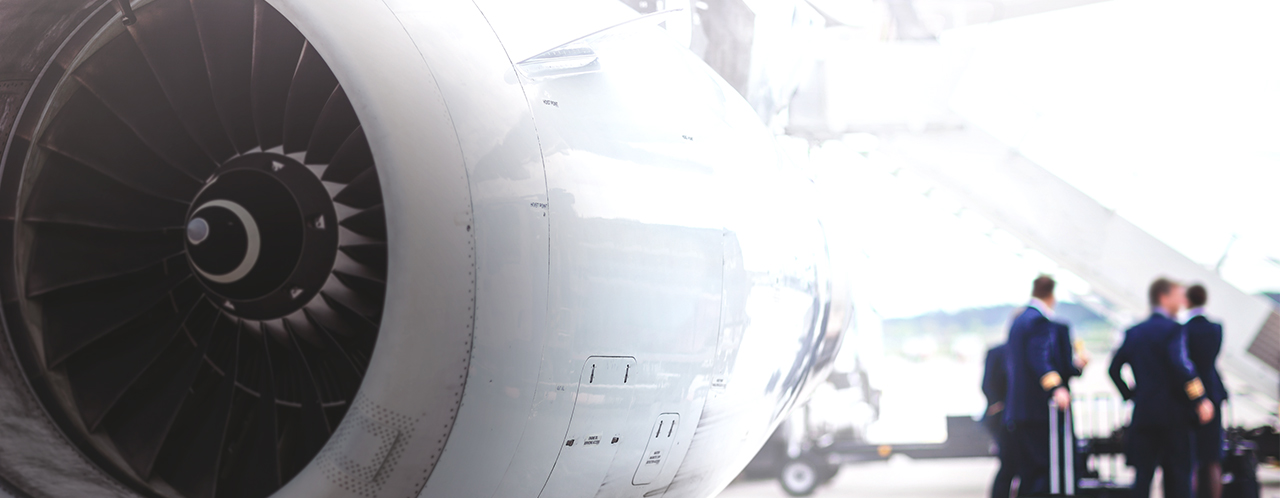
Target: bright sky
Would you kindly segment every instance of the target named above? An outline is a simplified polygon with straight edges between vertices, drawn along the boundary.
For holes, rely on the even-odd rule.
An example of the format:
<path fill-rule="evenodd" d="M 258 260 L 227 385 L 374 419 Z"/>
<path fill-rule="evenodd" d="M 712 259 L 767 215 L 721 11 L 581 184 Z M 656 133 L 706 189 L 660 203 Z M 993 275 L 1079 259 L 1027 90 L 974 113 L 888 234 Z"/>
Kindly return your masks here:
<path fill-rule="evenodd" d="M 1280 196 L 1280 28 L 1280 2 L 1250 1 L 1115 0 L 1103 3 L 948 31 L 941 37 L 945 51 L 961 69 L 958 83 L 948 98 L 951 109 L 1194 260 L 1208 266 L 1215 264 L 1236 236 L 1222 271 L 1227 280 L 1249 292 L 1280 289 L 1280 265 L 1267 259 L 1280 256 L 1280 231 L 1272 228 L 1280 207 L 1272 200 Z M 946 199 L 918 195 L 928 187 L 890 176 L 874 155 L 845 174 L 857 185 L 840 200 L 854 212 L 875 213 L 852 221 L 867 259 L 859 278 L 874 290 L 873 303 L 882 318 L 909 316 L 930 311 L 1023 302 L 1032 277 L 1045 270 L 1066 278 L 1068 290 L 1086 292 L 1088 286 L 1056 269 L 1056 265 Z M 936 278 L 965 283 L 963 291 L 939 295 L 919 290 Z M 814 158 L 851 156 L 838 145 L 814 152 Z"/>

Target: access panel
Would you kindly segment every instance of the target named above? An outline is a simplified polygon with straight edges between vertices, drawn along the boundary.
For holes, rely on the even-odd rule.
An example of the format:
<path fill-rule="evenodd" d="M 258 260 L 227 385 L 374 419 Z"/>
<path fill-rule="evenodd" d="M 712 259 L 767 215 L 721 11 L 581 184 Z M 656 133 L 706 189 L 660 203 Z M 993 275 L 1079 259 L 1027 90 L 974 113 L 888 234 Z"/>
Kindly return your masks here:
<path fill-rule="evenodd" d="M 569 426 L 552 472 L 540 495 L 543 498 L 589 498 L 595 495 L 612 463 L 623 436 L 623 432 L 633 400 L 635 364 L 634 357 L 590 357 L 584 364 Z"/>
<path fill-rule="evenodd" d="M 677 433 L 677 426 L 679 422 L 679 415 L 675 413 L 663 413 L 649 434 L 644 456 L 637 469 L 632 481 L 633 485 L 646 485 L 651 483 L 661 472 L 666 462 L 669 458 L 670 450 Z"/>

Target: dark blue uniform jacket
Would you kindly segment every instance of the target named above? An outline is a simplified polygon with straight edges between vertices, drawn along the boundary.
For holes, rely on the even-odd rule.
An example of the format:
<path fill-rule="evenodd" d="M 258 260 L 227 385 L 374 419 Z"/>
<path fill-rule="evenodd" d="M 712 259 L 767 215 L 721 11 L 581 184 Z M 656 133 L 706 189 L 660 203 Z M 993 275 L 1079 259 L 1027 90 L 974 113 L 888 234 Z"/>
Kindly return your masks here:
<path fill-rule="evenodd" d="M 1051 322 L 1054 329 L 1054 339 L 1052 351 L 1052 360 L 1054 368 L 1060 375 L 1063 381 L 1063 385 L 1069 389 L 1068 379 L 1080 376 L 1082 372 L 1075 364 L 1073 360 L 1073 345 L 1068 325 L 1058 322 Z"/>
<path fill-rule="evenodd" d="M 982 383 L 982 391 L 986 398 L 988 409 L 997 403 L 1005 402 L 1008 388 L 1006 366 L 1006 345 L 1000 345 L 989 350 L 986 354 L 984 375 Z M 992 414 L 984 411 L 984 420 L 992 416 L 1003 416 L 1003 413 Z"/>
<path fill-rule="evenodd" d="M 1048 402 L 1051 391 L 1063 383 L 1061 376 L 1054 368 L 1053 357 L 1055 325 L 1033 307 L 1027 307 L 1013 321 L 1006 346 L 1007 391 L 1006 396 L 1006 422 L 1048 421 Z"/>
<path fill-rule="evenodd" d="M 1189 320 L 1183 327 L 1187 343 L 1188 354 L 1197 374 L 1203 383 L 1206 390 L 1206 396 L 1216 404 L 1221 404 L 1228 396 L 1227 392 L 1216 367 L 1216 360 L 1221 348 L 1223 336 L 1222 326 L 1209 320 L 1201 314 Z"/>
<path fill-rule="evenodd" d="M 1135 402 L 1131 425 L 1135 427 L 1148 426 L 1174 427 L 1193 425 L 1195 421 L 1194 403 L 1204 396 L 1204 389 L 1188 356 L 1181 324 L 1161 314 L 1153 313 L 1150 318 L 1126 331 L 1124 341 L 1113 357 L 1109 372 L 1122 397 Z M 1121 369 L 1125 363 L 1131 365 L 1136 385 L 1131 387 L 1121 376 Z"/>

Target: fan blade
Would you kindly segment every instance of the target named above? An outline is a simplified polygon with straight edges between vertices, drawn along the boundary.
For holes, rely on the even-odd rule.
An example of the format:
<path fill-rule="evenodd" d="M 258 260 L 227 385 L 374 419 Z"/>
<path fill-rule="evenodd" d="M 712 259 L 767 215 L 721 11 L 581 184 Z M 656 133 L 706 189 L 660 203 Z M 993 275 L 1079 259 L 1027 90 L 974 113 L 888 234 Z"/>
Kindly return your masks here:
<path fill-rule="evenodd" d="M 187 132 L 178 116 L 170 105 L 146 60 L 130 36 L 117 36 L 76 69 L 74 75 L 81 84 L 90 91 L 160 157 L 193 178 L 203 180 L 218 166 L 205 151 Z"/>
<path fill-rule="evenodd" d="M 356 293 L 362 298 L 380 305 L 384 302 L 386 283 L 373 277 L 358 275 L 352 273 L 335 270 L 334 274 L 342 284 Z"/>
<path fill-rule="evenodd" d="M 279 409 L 272 397 L 253 400 L 248 412 L 245 416 L 239 434 L 233 431 L 228 433 L 228 438 L 237 438 L 232 443 L 233 461 L 224 463 L 232 465 L 220 479 L 215 496 L 233 498 L 259 498 L 268 496 L 280 488 L 279 456 L 277 424 L 277 413 Z M 237 421 L 233 414 L 232 423 Z"/>
<path fill-rule="evenodd" d="M 369 168 L 355 178 L 334 197 L 335 202 L 359 209 L 366 209 L 382 203 L 382 197 L 376 168 Z"/>
<path fill-rule="evenodd" d="M 284 153 L 291 153 L 305 150 L 308 144 L 321 112 L 339 84 L 328 66 L 310 43 L 306 43 L 291 84 L 285 110 L 284 135 Z"/>
<path fill-rule="evenodd" d="M 344 245 L 339 248 L 343 253 L 350 257 L 355 261 L 369 268 L 380 275 L 387 275 L 387 247 L 385 243 L 372 243 L 370 244 L 364 244 Z"/>
<path fill-rule="evenodd" d="M 362 128 L 357 128 L 343 143 L 337 151 L 322 175 L 322 180 L 331 182 L 344 183 L 349 183 L 365 170 L 374 166 L 374 159 Z"/>
<path fill-rule="evenodd" d="M 286 375 L 280 376 L 298 384 L 298 393 L 301 407 L 291 414 L 281 427 L 280 460 L 281 477 L 285 480 L 291 479 L 317 454 L 331 433 L 331 427 L 320 402 L 313 378 L 308 367 L 306 360 L 291 334 L 285 344 L 277 344 L 273 341 L 270 342 L 277 350 L 272 359 L 283 357 L 290 365 Z"/>
<path fill-rule="evenodd" d="M 219 328 L 215 330 L 215 335 L 205 354 L 205 360 L 220 376 L 237 369 L 236 361 L 238 354 L 237 346 L 238 332 L 241 326 L 240 321 L 221 321 Z"/>
<path fill-rule="evenodd" d="M 237 350 L 237 382 L 249 392 L 260 395 L 266 390 L 271 390 L 274 399 L 273 377 L 271 373 L 270 362 L 265 355 L 263 339 L 265 331 L 254 330 L 256 325 L 260 326 L 261 322 L 241 322 L 241 329 L 244 339 L 240 343 Z"/>
<path fill-rule="evenodd" d="M 344 142 L 359 125 L 359 120 L 351 104 L 342 87 L 338 86 L 332 93 L 320 114 L 307 146 L 305 162 L 309 164 L 327 164 L 333 159 L 334 155 Z"/>
<path fill-rule="evenodd" d="M 201 45 L 190 3 L 186 1 L 161 1 L 148 4 L 136 10 L 137 22 L 127 27 L 164 91 L 165 95 L 190 134 L 215 161 L 222 161 L 234 155 L 235 150 L 219 119 L 206 69 Z"/>
<path fill-rule="evenodd" d="M 27 296 L 34 297 L 63 288 L 101 280 L 135 272 L 156 264 L 165 259 L 182 253 L 184 249 L 181 232 L 173 231 L 124 232 L 73 225 L 48 224 L 36 227 L 38 234 L 27 276 Z"/>
<path fill-rule="evenodd" d="M 170 166 L 152 151 L 118 118 L 89 92 L 82 89 L 74 93 L 46 130 L 40 142 L 41 146 L 72 158 L 137 190 L 159 197 L 185 203 L 195 196 L 201 186 L 200 182 Z"/>
<path fill-rule="evenodd" d="M 202 299 L 203 290 L 195 280 L 187 280 L 174 291 L 172 300 L 162 300 L 143 315 L 104 336 L 101 340 L 87 346 L 67 360 L 66 372 L 81 416 L 90 431 L 94 431 L 119 398 L 129 389 L 148 366 L 154 362 L 194 313 L 199 303 L 209 304 Z"/>
<path fill-rule="evenodd" d="M 261 149 L 266 150 L 283 144 L 285 110 L 293 77 L 305 42 L 304 38 L 288 20 L 264 0 L 255 0 L 255 19 L 253 45 L 253 62 L 251 80 L 251 97 L 256 131 Z"/>
<path fill-rule="evenodd" d="M 102 424 L 123 457 L 138 475 L 146 479 L 150 477 L 162 448 L 171 433 L 182 434 L 174 430 L 175 420 L 197 381 L 198 373 L 209 370 L 204 359 L 204 353 L 210 342 L 217 322 L 227 319 L 212 306 L 200 306 L 212 310 L 206 323 L 198 324 L 190 319 L 184 328 L 192 335 L 178 334 L 156 361 L 142 375 L 106 416 Z M 197 343 L 190 342 L 193 335 Z"/>
<path fill-rule="evenodd" d="M 337 402 L 351 402 L 361 380 L 360 372 L 342 350 L 339 344 L 328 337 L 327 333 L 314 326 L 309 320 L 300 317 L 285 321 L 299 346 L 317 382 L 321 403 L 327 405 Z M 335 426 L 338 422 L 335 418 L 330 418 Z"/>
<path fill-rule="evenodd" d="M 378 324 L 370 318 L 369 310 L 359 310 L 360 305 L 354 305 L 328 291 L 321 291 L 321 295 L 326 305 L 330 308 L 356 333 L 374 335 L 378 332 Z"/>
<path fill-rule="evenodd" d="M 259 394 L 242 418 L 233 415 L 232 421 L 242 420 L 240 430 L 229 432 L 231 461 L 225 463 L 227 470 L 219 481 L 216 496 L 258 498 L 268 496 L 281 486 L 278 459 L 277 405 L 274 390 L 274 374 L 266 344 L 267 338 L 265 334 L 261 334 L 251 341 L 247 335 L 241 345 L 242 355 L 259 358 L 262 370 L 250 378 L 244 375 L 243 368 L 239 377 L 242 384 L 253 386 L 258 390 Z"/>
<path fill-rule="evenodd" d="M 42 168 L 39 181 L 33 186 L 24 211 L 24 220 L 30 222 L 72 224 L 113 230 L 148 231 L 167 229 L 182 229 L 187 205 L 139 192 L 97 171 L 60 154 L 50 153 Z"/>
<path fill-rule="evenodd" d="M 59 364 L 73 353 L 143 314 L 167 296 L 169 292 L 191 276 L 184 264 L 179 271 L 165 272 L 164 264 L 157 264 L 139 271 L 115 278 L 69 288 L 42 297 L 44 324 L 43 343 L 46 360 L 50 368 Z"/>
<path fill-rule="evenodd" d="M 382 205 L 378 205 L 373 207 L 359 212 L 341 221 L 340 225 L 360 235 L 381 240 L 386 240 L 386 226 L 384 209 Z"/>
<path fill-rule="evenodd" d="M 214 102 L 225 131 L 237 150 L 243 153 L 258 145 L 254 124 L 250 89 L 252 70 L 254 30 L 254 0 L 190 0 L 203 52 Z"/>
<path fill-rule="evenodd" d="M 380 321 L 384 306 L 382 302 L 376 301 L 373 297 L 365 296 L 342 283 L 340 278 L 335 275 L 333 279 L 338 281 L 327 286 L 322 291 L 328 305 L 346 321 L 350 321 L 346 314 L 350 312 L 360 316 L 373 325 L 375 332 L 377 325 Z M 358 327 L 361 331 L 370 328 L 362 324 Z M 328 299 L 340 304 L 341 310 L 335 304 L 330 304 Z"/>
<path fill-rule="evenodd" d="M 338 333 L 331 324 L 336 323 L 341 327 L 341 323 L 329 319 L 330 324 L 325 324 L 312 310 L 304 308 L 304 312 L 308 322 L 323 334 L 326 347 L 331 345 L 347 359 L 351 367 L 362 376 L 367 367 L 376 339 L 376 333 Z"/>
<path fill-rule="evenodd" d="M 171 432 L 184 437 L 167 439 L 162 450 L 163 458 L 157 469 L 160 475 L 186 498 L 214 498 L 227 429 L 236 393 L 237 358 L 233 355 L 229 368 L 217 380 L 211 376 L 207 382 L 198 382 L 184 403 Z M 230 330 L 233 351 L 238 351 L 238 343 L 245 334 L 236 330 Z"/>

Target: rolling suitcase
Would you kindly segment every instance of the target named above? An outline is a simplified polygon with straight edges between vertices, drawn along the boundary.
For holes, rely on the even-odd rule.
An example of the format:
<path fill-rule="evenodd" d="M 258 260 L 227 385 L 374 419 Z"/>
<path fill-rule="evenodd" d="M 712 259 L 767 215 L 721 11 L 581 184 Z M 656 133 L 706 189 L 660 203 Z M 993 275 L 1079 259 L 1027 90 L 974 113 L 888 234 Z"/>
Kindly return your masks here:
<path fill-rule="evenodd" d="M 1114 455 L 1120 453 L 1122 446 L 1122 431 L 1108 429 L 1107 435 L 1077 440 L 1073 423 L 1073 414 L 1071 410 L 1060 410 L 1052 400 L 1048 402 L 1050 434 L 1049 449 L 1049 494 L 1033 494 L 1030 498 L 1057 498 L 1069 496 L 1091 498 L 1129 498 L 1131 494 L 1129 486 L 1116 482 L 1114 460 L 1111 475 L 1105 476 L 1099 474 L 1099 468 L 1091 468 L 1088 459 L 1090 455 Z M 1086 411 L 1085 426 L 1087 432 L 1092 424 L 1087 423 L 1090 412 Z M 1111 416 L 1112 426 L 1120 420 Z M 1098 421 L 1098 415 L 1093 413 L 1094 422 Z M 1097 404 L 1099 398 L 1095 398 L 1093 404 Z M 1087 407 L 1090 403 L 1082 402 Z"/>
<path fill-rule="evenodd" d="M 1072 414 L 1070 407 L 1064 410 L 1059 408 L 1054 401 L 1050 399 L 1049 404 L 1050 448 L 1050 496 L 1075 496 L 1076 490 L 1075 461 L 1075 444 L 1071 418 Z"/>

